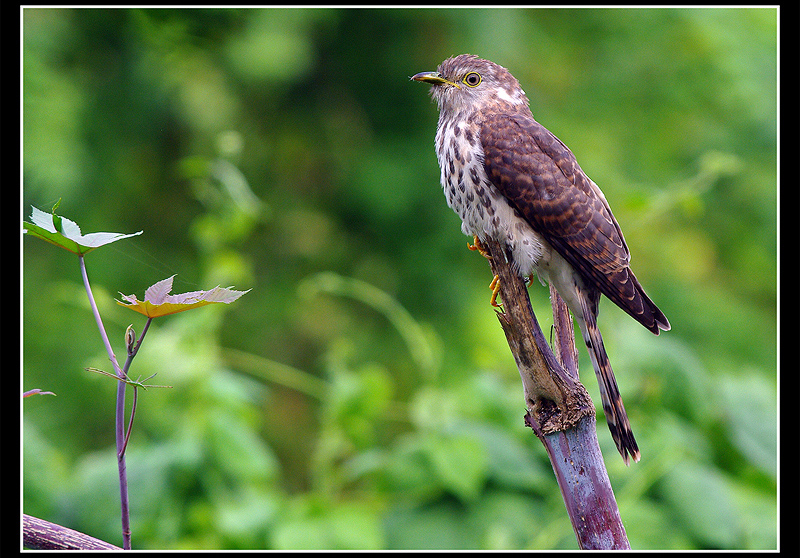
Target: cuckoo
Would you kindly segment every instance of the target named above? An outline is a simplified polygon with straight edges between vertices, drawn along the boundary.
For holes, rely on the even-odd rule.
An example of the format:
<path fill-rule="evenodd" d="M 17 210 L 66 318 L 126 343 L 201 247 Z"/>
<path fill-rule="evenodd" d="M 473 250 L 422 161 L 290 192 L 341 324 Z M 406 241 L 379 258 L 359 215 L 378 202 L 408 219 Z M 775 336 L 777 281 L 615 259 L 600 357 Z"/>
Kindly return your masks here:
<path fill-rule="evenodd" d="M 410 79 L 431 85 L 431 95 L 438 105 L 439 116 L 435 145 L 441 172 L 441 183 L 449 206 L 461 217 L 463 233 L 479 240 L 490 238 L 506 246 L 512 264 L 522 277 L 538 276 L 541 281 L 550 281 L 564 300 L 578 324 L 598 379 L 603 409 L 613 439 L 625 463 L 641 458 L 597 324 L 598 305 L 602 293 L 654 334 L 670 329 L 669 321 L 646 294 L 630 268 L 630 254 L 620 228 L 602 191 L 582 170 L 573 154 L 561 141 L 533 118 L 525 92 L 505 67 L 466 53 L 443 61 L 435 72 L 420 72 Z"/>

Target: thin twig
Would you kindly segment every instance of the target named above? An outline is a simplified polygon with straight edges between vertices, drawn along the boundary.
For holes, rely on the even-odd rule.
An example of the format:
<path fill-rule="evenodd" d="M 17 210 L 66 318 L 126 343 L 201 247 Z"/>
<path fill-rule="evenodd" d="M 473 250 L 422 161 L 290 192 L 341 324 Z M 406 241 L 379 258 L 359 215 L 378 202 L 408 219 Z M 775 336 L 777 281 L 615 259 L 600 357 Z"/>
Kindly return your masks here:
<path fill-rule="evenodd" d="M 118 446 L 118 459 L 124 458 L 125 450 L 127 446 L 134 420 L 138 393 L 137 387 L 141 387 L 146 388 L 143 383 L 131 381 L 128 375 L 129 370 L 133 360 L 137 353 L 152 321 L 152 317 L 149 317 L 138 340 L 134 343 L 127 343 L 127 351 L 128 355 L 122 371 L 126 383 L 131 384 L 134 390 L 134 394 L 129 422 L 127 430 L 124 436 L 124 441 L 121 447 Z M 126 332 L 126 338 L 128 333 L 133 331 L 131 327 Z M 124 392 L 123 394 L 123 414 L 124 412 Z M 159 387 L 170 387 L 168 386 L 156 386 Z M 152 378 L 155 374 L 149 377 Z"/>
<path fill-rule="evenodd" d="M 133 399 L 129 423 L 122 448 L 118 451 L 118 459 L 123 457 L 129 440 L 130 436 L 135 415 L 136 406 L 138 398 L 138 389 L 134 385 L 133 392 Z"/>
<path fill-rule="evenodd" d="M 79 257 L 80 266 L 82 277 L 89 301 L 92 312 L 94 316 L 110 361 L 111 361 L 115 371 L 120 378 L 124 377 L 112 348 L 102 321 L 99 311 L 92 293 L 87 273 L 83 253 Z"/>
<path fill-rule="evenodd" d="M 81 272 L 84 284 L 94 316 L 109 358 L 119 379 L 117 393 L 115 420 L 115 436 L 118 459 L 121 511 L 121 517 L 123 540 L 123 548 L 127 550 L 131 549 L 131 539 L 129 505 L 126 466 L 123 453 L 119 453 L 123 448 L 125 436 L 124 429 L 125 388 L 127 384 L 122 380 L 127 377 L 126 373 L 120 368 L 104 327 L 92 292 L 87 273 L 83 253 L 79 257 Z M 132 359 L 129 354 L 128 360 Z"/>

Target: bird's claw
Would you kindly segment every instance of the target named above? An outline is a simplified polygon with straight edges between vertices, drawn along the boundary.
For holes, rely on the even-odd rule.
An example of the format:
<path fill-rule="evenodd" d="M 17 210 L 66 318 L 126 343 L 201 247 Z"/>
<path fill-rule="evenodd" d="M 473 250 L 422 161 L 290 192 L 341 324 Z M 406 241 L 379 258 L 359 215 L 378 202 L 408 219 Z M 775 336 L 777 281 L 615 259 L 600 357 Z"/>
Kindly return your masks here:
<path fill-rule="evenodd" d="M 473 251 L 477 251 L 483 256 L 488 259 L 490 257 L 487 251 L 480 241 L 478 236 L 474 236 L 474 244 L 467 243 L 467 248 Z"/>
<path fill-rule="evenodd" d="M 493 307 L 502 309 L 502 305 L 496 302 L 497 297 L 500 291 L 500 279 L 499 275 L 495 275 L 492 281 L 488 287 L 492 290 L 492 295 L 490 301 L 490 303 Z"/>

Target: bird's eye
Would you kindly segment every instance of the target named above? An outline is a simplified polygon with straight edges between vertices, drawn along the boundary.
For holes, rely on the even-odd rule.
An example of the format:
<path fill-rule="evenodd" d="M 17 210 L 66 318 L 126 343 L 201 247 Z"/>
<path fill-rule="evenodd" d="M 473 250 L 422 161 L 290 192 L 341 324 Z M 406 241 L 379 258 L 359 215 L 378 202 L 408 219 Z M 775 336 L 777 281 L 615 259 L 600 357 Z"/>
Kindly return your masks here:
<path fill-rule="evenodd" d="M 463 79 L 463 83 L 471 87 L 476 87 L 481 83 L 482 79 L 479 73 L 473 72 L 469 72 Z"/>

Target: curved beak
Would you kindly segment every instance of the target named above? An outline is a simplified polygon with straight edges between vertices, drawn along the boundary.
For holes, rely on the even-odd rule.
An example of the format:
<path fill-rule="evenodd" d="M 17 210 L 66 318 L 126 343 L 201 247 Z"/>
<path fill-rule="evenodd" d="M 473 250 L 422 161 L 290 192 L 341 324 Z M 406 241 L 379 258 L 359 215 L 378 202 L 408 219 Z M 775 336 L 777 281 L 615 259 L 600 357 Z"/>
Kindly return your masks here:
<path fill-rule="evenodd" d="M 428 83 L 432 85 L 450 85 L 460 89 L 461 88 L 457 84 L 446 79 L 438 72 L 434 71 L 430 72 L 421 72 L 410 77 L 410 80 Z"/>

